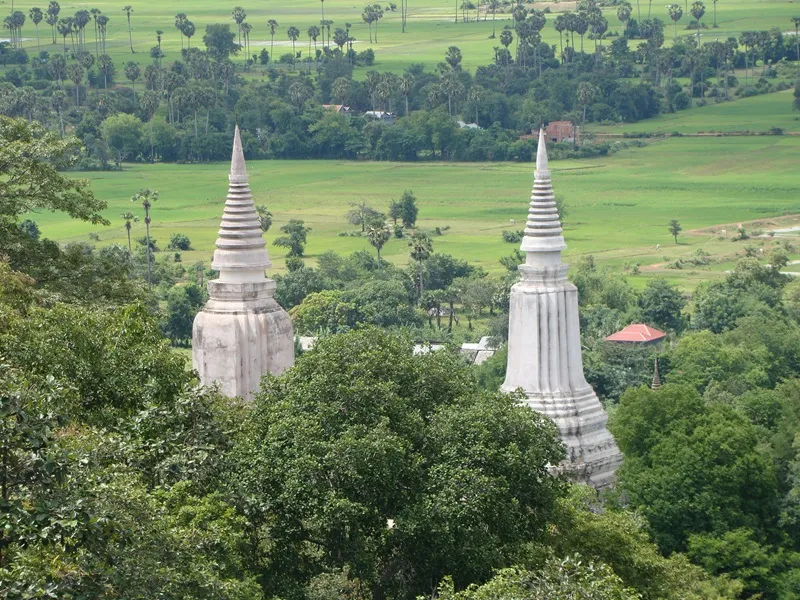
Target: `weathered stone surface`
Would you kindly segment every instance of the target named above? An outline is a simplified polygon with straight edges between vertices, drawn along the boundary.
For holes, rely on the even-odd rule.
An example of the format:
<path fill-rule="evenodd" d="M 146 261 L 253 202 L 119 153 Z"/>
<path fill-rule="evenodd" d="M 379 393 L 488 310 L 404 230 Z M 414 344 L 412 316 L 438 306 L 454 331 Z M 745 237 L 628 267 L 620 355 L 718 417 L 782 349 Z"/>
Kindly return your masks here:
<path fill-rule="evenodd" d="M 240 134 L 237 126 L 234 140 L 229 189 L 213 260 L 212 267 L 220 272 L 219 278 L 208 283 L 210 299 L 195 319 L 193 327 L 193 365 L 204 385 L 219 384 L 223 394 L 251 399 L 265 373 L 279 374 L 294 364 L 294 342 L 291 318 L 273 298 L 275 283 L 264 274 L 271 264 L 250 189 L 241 145 Z"/>
<path fill-rule="evenodd" d="M 512 287 L 510 298 L 508 363 L 506 379 L 502 387 L 507 393 L 522 388 L 528 406 L 552 419 L 556 424 L 567 449 L 567 459 L 554 469 L 580 481 L 602 488 L 613 484 L 615 472 L 621 461 L 621 455 L 612 436 L 606 427 L 607 416 L 593 390 L 586 381 L 583 374 L 579 326 L 577 289 L 567 279 L 568 265 L 561 263 L 561 251 L 566 248 L 550 179 L 544 136 L 540 134 L 534 185 L 526 228 L 521 248 L 526 254 L 526 263 L 520 266 L 520 281 Z"/>

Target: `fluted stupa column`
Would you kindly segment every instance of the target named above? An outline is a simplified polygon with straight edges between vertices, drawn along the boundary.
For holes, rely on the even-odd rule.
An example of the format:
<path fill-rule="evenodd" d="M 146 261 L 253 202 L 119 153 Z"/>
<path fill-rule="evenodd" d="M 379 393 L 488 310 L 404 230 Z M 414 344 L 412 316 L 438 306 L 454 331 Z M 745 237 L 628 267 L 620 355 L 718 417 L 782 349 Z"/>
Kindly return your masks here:
<path fill-rule="evenodd" d="M 521 250 L 526 253 L 526 262 L 519 267 L 520 281 L 512 287 L 510 296 L 508 358 L 506 379 L 501 389 L 508 392 L 520 389 L 524 391 L 527 405 L 552 419 L 557 426 L 567 450 L 567 459 L 554 468 L 576 480 L 601 488 L 613 484 L 615 471 L 621 461 L 621 455 L 612 436 L 606 427 L 607 416 L 593 389 L 586 381 L 583 373 L 579 321 L 577 288 L 567 280 L 568 265 L 562 263 L 561 254 L 566 247 L 550 178 L 544 131 L 540 131 L 533 189 Z"/>
<path fill-rule="evenodd" d="M 208 282 L 209 301 L 194 320 L 192 346 L 193 365 L 204 385 L 219 384 L 223 394 L 251 399 L 265 373 L 279 374 L 294 364 L 294 339 L 291 319 L 273 297 L 276 283 L 264 275 L 271 265 L 259 218 L 252 198 L 238 125 L 235 130 L 228 192 L 211 268 L 219 271 L 219 278 Z"/>

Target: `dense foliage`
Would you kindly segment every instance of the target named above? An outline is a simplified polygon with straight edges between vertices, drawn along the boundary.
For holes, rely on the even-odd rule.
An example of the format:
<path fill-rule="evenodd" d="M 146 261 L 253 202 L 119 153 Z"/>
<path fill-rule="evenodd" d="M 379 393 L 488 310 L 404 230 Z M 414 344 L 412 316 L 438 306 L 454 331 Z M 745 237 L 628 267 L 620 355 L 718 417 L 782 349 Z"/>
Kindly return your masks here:
<path fill-rule="evenodd" d="M 184 47 L 179 60 L 166 64 L 159 44 L 150 51 L 151 65 L 131 60 L 120 70 L 105 52 L 104 31 L 109 17 L 93 10 L 96 40 L 94 51 L 86 44 L 84 28 L 91 20 L 87 10 L 62 18 L 52 3 L 54 31 L 63 32 L 64 52 L 30 55 L 13 42 L 0 44 L 0 59 L 14 64 L 0 81 L 0 114 L 39 120 L 58 132 L 75 131 L 88 151 L 79 163 L 82 168 L 110 168 L 125 161 L 202 161 L 226 159 L 234 116 L 245 131 L 244 142 L 248 156 L 275 158 L 362 158 L 380 160 L 531 160 L 535 146 L 529 134 L 542 123 L 564 119 L 581 126 L 587 122 L 631 122 L 711 101 L 719 102 L 791 87 L 779 73 L 790 76 L 787 61 L 797 54 L 792 40 L 777 27 L 769 31 L 746 31 L 739 36 L 700 44 L 696 35 L 677 36 L 676 19 L 672 46 L 665 47 L 665 23 L 659 18 L 633 18 L 627 1 L 618 5 L 617 16 L 624 25 L 623 35 L 613 30 L 596 0 L 581 0 L 575 10 L 555 15 L 519 4 L 499 3 L 493 8 L 512 14 L 498 37 L 499 44 L 474 75 L 461 68 L 462 50 L 452 45 L 434 71 L 414 63 L 401 75 L 368 70 L 365 77 L 353 78 L 353 68 L 373 65 L 374 50 L 354 51 L 350 27 L 313 26 L 307 31 L 309 53 L 304 57 L 302 49 L 276 57 L 272 44 L 254 56 L 249 49 L 250 24 L 242 7 L 233 12 L 238 32 L 223 24 L 207 25 L 200 45 Z M 553 156 L 608 154 L 619 146 L 603 143 L 581 146 L 568 143 L 553 146 Z M 177 14 L 174 22 L 182 37 L 200 34 L 185 13 Z M 269 22 L 271 42 L 284 27 L 294 43 L 301 34 L 297 27 L 280 25 L 274 19 Z M 543 43 L 542 30 L 552 25 L 559 34 L 559 45 Z M 370 25 L 384 9 L 366 8 L 363 18 Z M 745 68 L 744 86 L 737 80 L 733 70 Z M 700 27 L 697 19 L 688 28 Z"/>

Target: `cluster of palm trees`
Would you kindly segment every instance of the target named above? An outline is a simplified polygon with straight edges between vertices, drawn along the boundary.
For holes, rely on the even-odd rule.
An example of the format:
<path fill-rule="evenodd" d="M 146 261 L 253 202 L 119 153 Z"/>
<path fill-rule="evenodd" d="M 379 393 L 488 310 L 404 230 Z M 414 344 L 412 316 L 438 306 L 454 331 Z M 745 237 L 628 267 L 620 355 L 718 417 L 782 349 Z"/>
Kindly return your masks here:
<path fill-rule="evenodd" d="M 592 2 L 587 4 L 575 13 L 568 11 L 557 16 L 554 22 L 554 26 L 560 37 L 560 44 L 562 56 L 564 52 L 563 35 L 566 31 L 567 47 L 571 47 L 574 53 L 576 48 L 574 35 L 577 33 L 580 39 L 580 52 L 584 52 L 584 36 L 589 33 L 595 44 L 595 52 L 598 48 L 598 40 L 602 46 L 602 39 L 608 28 L 608 21 L 596 4 Z M 630 15 L 630 4 L 626 3 L 620 7 L 627 5 L 628 19 Z"/>
<path fill-rule="evenodd" d="M 54 45 L 56 41 L 56 33 L 62 37 L 65 52 L 72 50 L 72 53 L 87 52 L 86 27 L 93 22 L 95 54 L 99 56 L 102 48 L 102 54 L 106 53 L 106 43 L 107 27 L 110 19 L 98 9 L 94 8 L 89 11 L 85 10 L 79 10 L 71 17 L 60 18 L 60 6 L 54 1 L 49 4 L 45 21 L 51 25 Z M 35 8 L 31 10 L 31 18 L 37 26 L 37 41 L 38 39 L 38 22 L 44 14 L 40 9 Z M 70 47 L 67 46 L 67 37 L 70 37 Z"/>
<path fill-rule="evenodd" d="M 384 10 L 378 3 L 366 6 L 363 10 L 361 17 L 364 22 L 367 23 L 369 29 L 370 43 L 373 43 L 373 35 L 372 28 L 374 23 L 375 28 L 374 39 L 376 44 L 378 41 L 378 22 L 384 15 Z"/>
<path fill-rule="evenodd" d="M 183 51 L 183 40 L 185 36 L 187 39 L 187 48 L 190 48 L 190 41 L 196 31 L 196 28 L 193 22 L 189 20 L 185 13 L 176 13 L 174 23 L 175 27 L 179 32 L 181 36 L 181 47 Z M 248 24 L 247 32 L 249 33 L 250 27 Z M 241 25 L 240 30 L 241 32 Z"/>
<path fill-rule="evenodd" d="M 26 17 L 22 11 L 17 10 L 5 17 L 3 23 L 4 29 L 8 30 L 9 40 L 13 48 L 20 48 L 22 41 L 22 26 L 24 25 Z"/>

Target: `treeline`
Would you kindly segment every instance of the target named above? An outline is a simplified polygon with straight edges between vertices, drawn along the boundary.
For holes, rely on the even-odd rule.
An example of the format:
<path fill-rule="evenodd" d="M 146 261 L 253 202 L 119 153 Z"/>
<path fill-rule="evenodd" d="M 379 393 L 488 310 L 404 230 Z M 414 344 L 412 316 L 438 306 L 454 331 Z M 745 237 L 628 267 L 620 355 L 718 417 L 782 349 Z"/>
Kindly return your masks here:
<path fill-rule="evenodd" d="M 665 49 L 665 23 L 656 17 L 636 21 L 629 11 L 619 17 L 627 26 L 623 37 L 601 27 L 605 18 L 595 2 L 582 0 L 577 12 L 558 15 L 553 21 L 561 36 L 558 47 L 541 42 L 541 32 L 550 15 L 521 6 L 513 10 L 514 25 L 502 29 L 492 63 L 478 68 L 473 76 L 461 68 L 462 50 L 451 46 L 434 71 L 414 64 L 401 75 L 368 71 L 364 80 L 353 79 L 353 66 L 372 59 L 349 50 L 349 32 L 342 46 L 324 46 L 306 61 L 274 64 L 266 47 L 256 58 L 239 65 L 232 60 L 243 48 L 236 40 L 248 32 L 234 31 L 227 25 L 208 25 L 200 47 L 184 47 L 180 59 L 164 65 L 158 45 L 149 65 L 131 61 L 118 70 L 102 48 L 102 36 L 96 32 L 96 45 L 76 42 L 64 55 L 41 52 L 29 61 L 25 51 L 3 46 L 23 64 L 7 70 L 0 86 L 0 113 L 38 120 L 63 133 L 75 132 L 87 146 L 84 168 L 103 168 L 126 161 L 208 161 L 226 157 L 234 118 L 244 127 L 248 156 L 276 158 L 339 158 L 385 160 L 530 160 L 532 143 L 523 137 L 546 122 L 562 119 L 581 125 L 587 122 L 632 122 L 713 100 L 718 101 L 790 87 L 787 82 L 769 80 L 795 73 L 786 61 L 797 48 L 777 29 L 699 45 L 697 36 L 681 37 Z M 745 82 L 739 82 L 732 72 L 745 68 Z M 262 78 L 243 78 L 244 71 L 260 73 Z M 594 49 L 583 43 L 584 33 L 594 42 Z M 633 49 L 632 40 L 644 40 Z"/>

